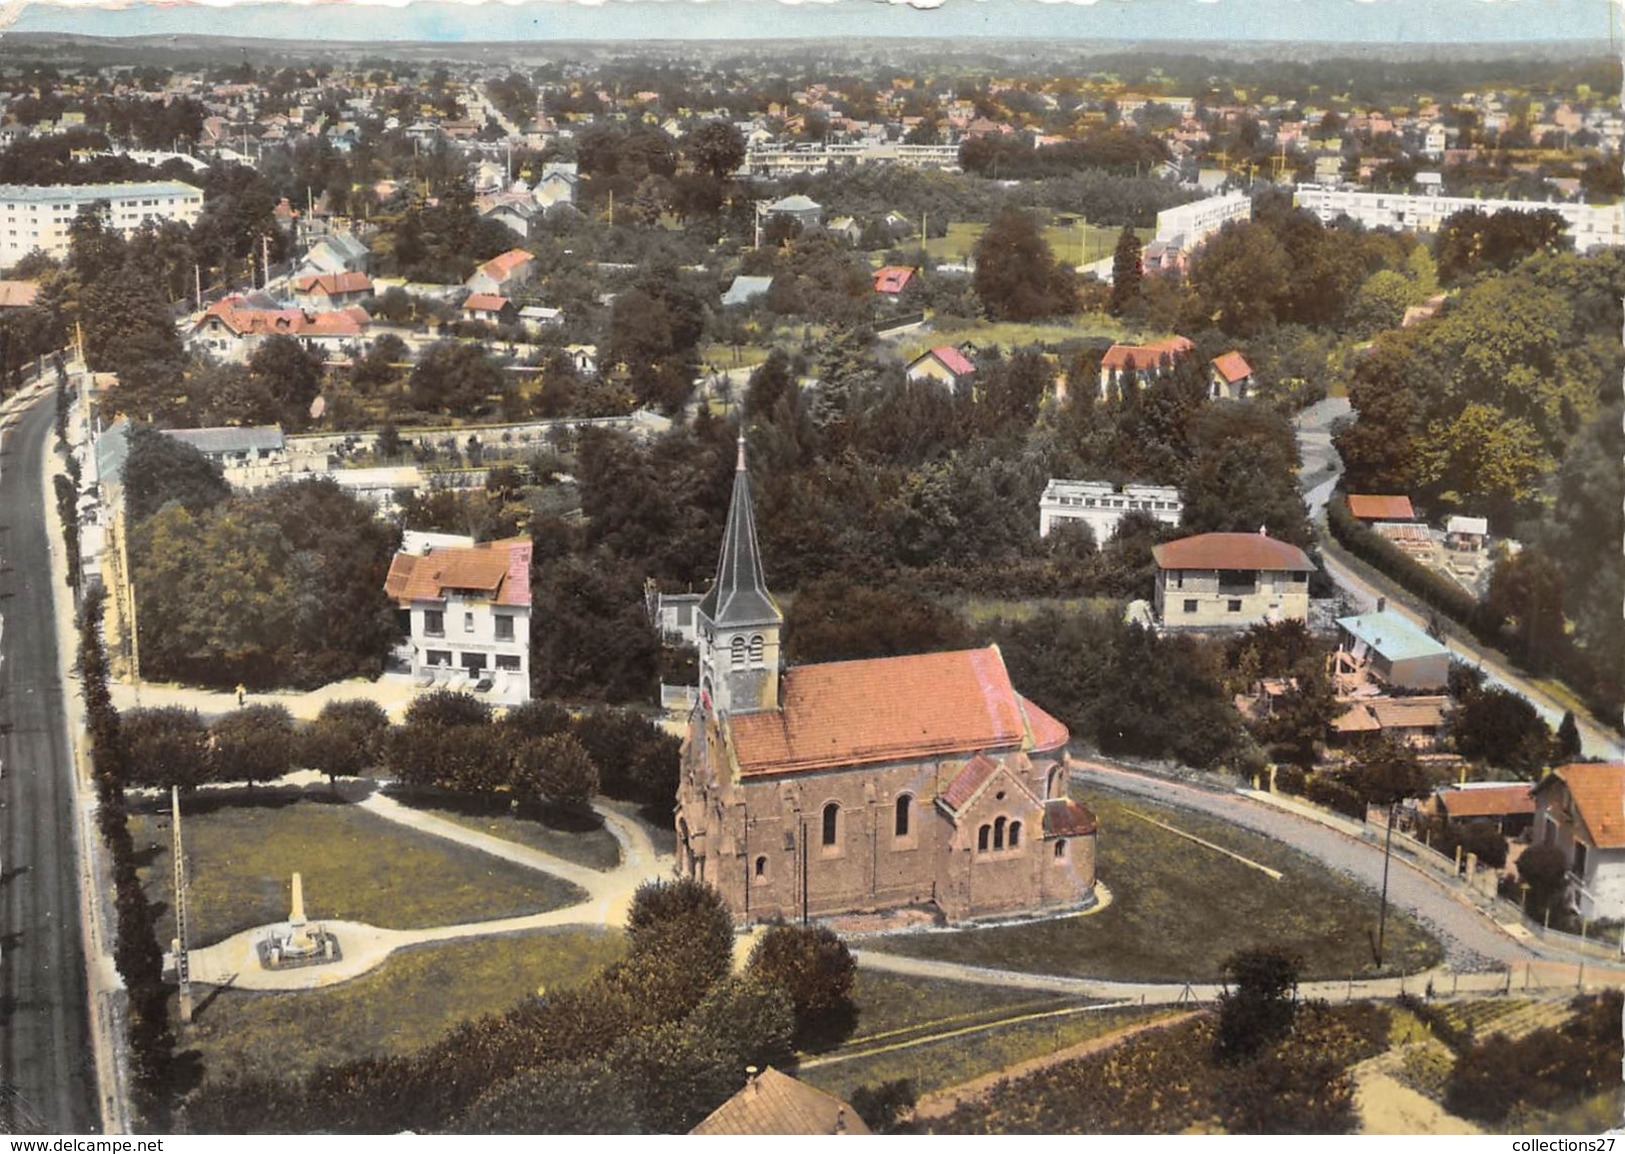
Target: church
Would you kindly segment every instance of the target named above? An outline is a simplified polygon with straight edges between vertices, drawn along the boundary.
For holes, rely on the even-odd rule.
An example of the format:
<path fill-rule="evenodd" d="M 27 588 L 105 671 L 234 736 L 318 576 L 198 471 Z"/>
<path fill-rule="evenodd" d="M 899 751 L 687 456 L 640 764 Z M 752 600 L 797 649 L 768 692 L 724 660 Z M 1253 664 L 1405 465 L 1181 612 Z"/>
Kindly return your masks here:
<path fill-rule="evenodd" d="M 739 924 L 916 908 L 933 909 L 949 922 L 1083 908 L 1094 902 L 1097 819 L 1068 795 L 1067 728 L 1014 690 L 998 647 L 780 668 L 781 611 L 765 584 L 741 436 L 733 492 L 715 581 L 697 608 L 701 689 L 683 746 L 676 812 L 678 871 L 715 887 Z"/>

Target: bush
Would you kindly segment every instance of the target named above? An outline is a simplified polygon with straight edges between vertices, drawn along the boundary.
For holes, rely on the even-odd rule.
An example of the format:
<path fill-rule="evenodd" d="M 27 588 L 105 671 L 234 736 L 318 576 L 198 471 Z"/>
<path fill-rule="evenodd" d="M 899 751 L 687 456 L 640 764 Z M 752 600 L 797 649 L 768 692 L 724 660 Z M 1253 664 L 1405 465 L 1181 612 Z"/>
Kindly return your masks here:
<path fill-rule="evenodd" d="M 1299 796 L 1304 795 L 1308 779 L 1306 771 L 1294 765 L 1283 764 L 1277 766 L 1274 780 L 1277 791 L 1290 795 Z"/>
<path fill-rule="evenodd" d="M 790 999 L 795 1015 L 796 1045 L 803 1049 L 829 1048 L 845 1038 L 856 1024 L 856 1008 L 851 995 L 857 966 L 842 939 L 826 927 L 779 924 L 770 927 L 752 950 L 746 972 L 784 991 Z"/>
<path fill-rule="evenodd" d="M 1355 790 L 1336 780 L 1317 774 L 1308 779 L 1303 795 L 1310 801 L 1326 806 L 1334 811 L 1362 822 L 1366 820 L 1367 808 L 1366 802 Z"/>

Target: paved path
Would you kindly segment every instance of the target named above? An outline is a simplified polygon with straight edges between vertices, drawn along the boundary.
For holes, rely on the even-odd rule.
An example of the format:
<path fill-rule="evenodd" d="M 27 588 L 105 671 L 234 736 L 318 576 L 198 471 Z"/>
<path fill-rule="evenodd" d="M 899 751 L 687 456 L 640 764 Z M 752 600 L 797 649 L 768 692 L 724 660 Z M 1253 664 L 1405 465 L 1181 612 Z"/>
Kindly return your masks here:
<path fill-rule="evenodd" d="M 645 831 L 636 822 L 604 806 L 594 806 L 621 848 L 621 862 L 613 869 L 599 872 L 536 849 L 480 832 L 405 806 L 377 792 L 354 804 L 387 820 L 571 882 L 587 892 L 588 899 L 561 909 L 507 918 L 412 930 L 391 930 L 356 922 L 322 921 L 318 924 L 337 937 L 343 957 L 338 962 L 301 968 L 269 970 L 259 964 L 256 945 L 281 923 L 246 930 L 222 942 L 190 952 L 191 979 L 198 983 L 252 990 L 290 990 L 318 988 L 346 981 L 376 968 L 395 950 L 411 945 L 569 926 L 621 927 L 635 891 L 644 881 L 669 876 L 675 859 L 658 854 Z"/>
<path fill-rule="evenodd" d="M 247 695 L 247 704 L 282 704 L 296 719 L 313 720 L 329 701 L 365 699 L 377 702 L 393 720 L 402 721 L 406 709 L 423 690 L 416 686 L 409 674 L 385 674 L 376 680 L 354 679 L 332 683 L 307 692 L 283 691 L 254 692 Z M 229 713 L 238 707 L 235 694 L 167 683 L 144 682 L 128 683 L 114 681 L 109 686 L 114 706 L 120 710 L 177 706 L 196 710 L 206 718 Z"/>

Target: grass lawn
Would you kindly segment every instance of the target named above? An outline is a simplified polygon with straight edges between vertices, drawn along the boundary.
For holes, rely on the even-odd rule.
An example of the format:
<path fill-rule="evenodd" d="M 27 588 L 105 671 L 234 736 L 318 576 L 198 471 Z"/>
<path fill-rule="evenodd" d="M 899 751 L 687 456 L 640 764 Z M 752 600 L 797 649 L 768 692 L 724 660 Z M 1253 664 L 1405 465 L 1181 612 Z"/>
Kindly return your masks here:
<path fill-rule="evenodd" d="M 943 602 L 956 610 L 962 618 L 974 625 L 982 625 L 997 621 L 1018 622 L 1029 620 L 1048 608 L 1064 612 L 1074 613 L 1085 609 L 1098 612 L 1109 609 L 1121 609 L 1123 602 L 1110 598 L 1035 598 L 1015 601 L 976 597 L 972 598 L 946 598 Z"/>
<path fill-rule="evenodd" d="M 226 990 L 202 1006 L 190 1028 L 181 1027 L 180 1047 L 200 1051 L 205 1080 L 216 1080 L 237 1073 L 298 1077 L 323 1064 L 371 1056 L 404 1054 L 433 1042 L 460 1022 L 505 1010 L 541 988 L 573 985 L 622 955 L 625 940 L 619 932 L 574 929 L 544 931 L 412 947 L 395 953 L 378 968 L 354 980 L 318 990 L 271 993 Z"/>
<path fill-rule="evenodd" d="M 1058 261 L 1068 264 L 1087 264 L 1110 257 L 1113 253 L 1121 230 L 1079 223 L 1068 227 L 1050 225 L 1043 228 L 1043 238 Z M 925 245 L 928 256 L 937 261 L 963 261 L 972 254 L 978 241 L 987 226 L 981 222 L 950 222 L 946 236 L 930 238 Z M 1154 238 L 1153 229 L 1140 229 L 1135 231 L 1144 244 Z"/>
<path fill-rule="evenodd" d="M 1098 914 L 1017 925 L 869 939 L 864 948 L 991 967 L 1080 976 L 1149 981 L 1215 981 L 1225 960 L 1238 950 L 1262 944 L 1284 946 L 1304 956 L 1304 978 L 1332 979 L 1371 973 L 1373 960 L 1367 932 L 1376 930 L 1378 897 L 1281 843 L 1210 817 L 1097 790 L 1073 791 L 1100 817 L 1099 878 L 1113 892 L 1113 905 Z M 1390 907 L 1386 933 L 1388 965 L 1414 971 L 1439 963 L 1443 950 L 1414 919 Z M 1129 814 L 1130 808 L 1284 873 L 1279 880 Z"/>
<path fill-rule="evenodd" d="M 390 795 L 402 804 L 460 826 L 535 849 L 595 870 L 613 870 L 620 862 L 619 845 L 612 834 L 599 823 L 576 829 L 564 815 L 515 815 L 504 800 L 442 796 L 423 796 L 392 790 Z"/>
<path fill-rule="evenodd" d="M 846 1099 L 860 1086 L 906 1077 L 920 1096 L 1109 1032 L 1128 1023 L 1169 1011 L 1129 1009 L 1076 1013 L 1002 1025 L 970 1033 L 958 1032 L 996 1021 L 1084 1005 L 1079 999 L 1003 987 L 919 978 L 860 970 L 854 992 L 860 1011 L 858 1030 L 841 1048 L 816 1058 L 856 1056 L 800 1070 L 799 1078 Z M 935 1041 L 905 1044 L 941 1035 L 953 1035 Z"/>
<path fill-rule="evenodd" d="M 1025 323 L 934 317 L 926 330 L 909 333 L 898 341 L 896 347 L 900 358 L 906 362 L 930 348 L 972 341 L 981 346 L 996 345 L 1005 350 L 1036 345 L 1058 345 L 1070 341 L 1097 339 L 1116 341 L 1127 338 L 1130 330 L 1119 321 L 1102 314 L 1083 314 L 1068 323 Z"/>
<path fill-rule="evenodd" d="M 251 800 L 243 790 L 230 799 L 192 799 L 184 816 L 183 832 L 189 866 L 189 909 L 193 946 L 207 945 L 256 926 L 285 919 L 289 911 L 291 873 L 301 872 L 307 912 L 312 919 L 354 920 L 397 930 L 493 919 L 555 909 L 585 899 L 580 889 L 559 879 L 404 828 L 339 800 L 259 790 Z M 173 935 L 171 834 L 167 810 L 130 814 L 130 828 L 147 896 L 163 906 L 157 929 L 159 942 L 168 943 Z"/>

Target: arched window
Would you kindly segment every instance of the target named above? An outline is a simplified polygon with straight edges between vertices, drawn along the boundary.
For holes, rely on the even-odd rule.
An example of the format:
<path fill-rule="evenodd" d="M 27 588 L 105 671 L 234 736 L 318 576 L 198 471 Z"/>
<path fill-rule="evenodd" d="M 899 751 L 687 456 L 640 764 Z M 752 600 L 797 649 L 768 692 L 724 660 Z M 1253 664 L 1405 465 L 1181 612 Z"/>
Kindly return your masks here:
<path fill-rule="evenodd" d="M 749 660 L 754 665 L 758 665 L 764 662 L 764 640 L 762 635 L 756 634 L 749 639 Z"/>
<path fill-rule="evenodd" d="M 1008 842 L 1009 848 L 1014 849 L 1019 848 L 1022 827 L 1022 823 L 1018 820 L 1011 822 L 1009 827 Z"/>
<path fill-rule="evenodd" d="M 830 802 L 822 810 L 822 845 L 826 847 L 833 847 L 837 845 L 839 816 L 840 808 L 838 803 Z"/>
<path fill-rule="evenodd" d="M 756 858 L 754 865 L 754 876 L 758 879 L 765 879 L 767 874 L 768 858 L 764 855 Z"/>
<path fill-rule="evenodd" d="M 1047 797 L 1052 799 L 1066 796 L 1066 771 L 1064 767 L 1056 767 L 1050 774 Z"/>
<path fill-rule="evenodd" d="M 898 838 L 905 838 L 909 836 L 911 825 L 911 810 L 913 799 L 911 795 L 903 794 L 896 799 L 895 805 L 894 836 Z"/>
<path fill-rule="evenodd" d="M 1058 860 L 1065 860 L 1067 853 L 1067 843 L 1066 839 L 1058 839 L 1055 844 L 1054 849 L 1054 857 Z"/>
<path fill-rule="evenodd" d="M 735 667 L 743 666 L 746 656 L 746 639 L 742 636 L 736 636 L 731 640 L 730 649 L 732 662 Z"/>
<path fill-rule="evenodd" d="M 991 830 L 990 825 L 984 824 L 979 828 L 978 835 L 978 852 L 988 852 Z"/>
<path fill-rule="evenodd" d="M 1006 817 L 1000 816 L 995 820 L 993 828 L 993 849 L 997 851 L 1005 849 Z"/>

